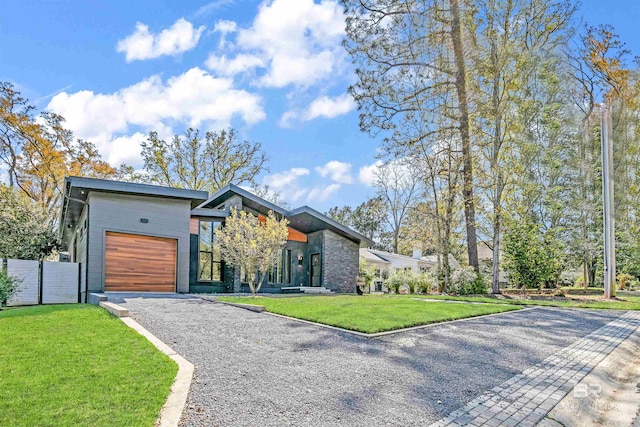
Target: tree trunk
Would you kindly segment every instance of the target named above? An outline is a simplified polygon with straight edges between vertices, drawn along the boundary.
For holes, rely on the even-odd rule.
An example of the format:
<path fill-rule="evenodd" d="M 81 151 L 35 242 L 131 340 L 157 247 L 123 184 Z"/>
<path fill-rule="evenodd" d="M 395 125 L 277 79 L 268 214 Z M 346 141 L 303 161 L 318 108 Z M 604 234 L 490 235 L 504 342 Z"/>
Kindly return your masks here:
<path fill-rule="evenodd" d="M 460 113 L 460 120 L 459 127 L 463 160 L 463 196 L 466 226 L 467 251 L 470 265 L 477 271 L 479 271 L 475 216 L 475 206 L 473 186 L 473 165 L 471 149 L 468 97 L 466 83 L 466 69 L 463 44 L 459 4 L 457 0 L 450 0 L 452 17 L 451 30 L 451 35 L 456 67 L 455 83 Z"/>

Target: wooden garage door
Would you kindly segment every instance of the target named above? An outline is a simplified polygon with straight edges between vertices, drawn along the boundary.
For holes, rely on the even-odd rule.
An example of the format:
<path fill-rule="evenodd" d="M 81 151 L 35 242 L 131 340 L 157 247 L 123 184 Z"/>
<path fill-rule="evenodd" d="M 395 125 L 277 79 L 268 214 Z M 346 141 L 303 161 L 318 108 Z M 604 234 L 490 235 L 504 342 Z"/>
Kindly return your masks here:
<path fill-rule="evenodd" d="M 176 287 L 177 240 L 172 239 L 112 232 L 107 232 L 105 248 L 105 291 L 140 291 L 163 292 L 174 292 Z"/>

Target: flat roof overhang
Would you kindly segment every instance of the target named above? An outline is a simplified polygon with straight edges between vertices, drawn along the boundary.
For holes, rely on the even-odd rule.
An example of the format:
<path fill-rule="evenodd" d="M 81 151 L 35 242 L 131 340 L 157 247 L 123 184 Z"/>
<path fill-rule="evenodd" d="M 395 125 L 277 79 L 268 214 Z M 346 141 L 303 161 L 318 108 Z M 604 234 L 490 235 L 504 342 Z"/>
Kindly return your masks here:
<path fill-rule="evenodd" d="M 190 200 L 192 208 L 206 200 L 209 192 L 136 183 L 81 177 L 66 177 L 64 185 L 63 198 L 58 233 L 64 249 L 70 240 L 71 231 L 78 221 L 90 192 L 94 191 L 107 193 L 133 195 L 175 199 Z"/>

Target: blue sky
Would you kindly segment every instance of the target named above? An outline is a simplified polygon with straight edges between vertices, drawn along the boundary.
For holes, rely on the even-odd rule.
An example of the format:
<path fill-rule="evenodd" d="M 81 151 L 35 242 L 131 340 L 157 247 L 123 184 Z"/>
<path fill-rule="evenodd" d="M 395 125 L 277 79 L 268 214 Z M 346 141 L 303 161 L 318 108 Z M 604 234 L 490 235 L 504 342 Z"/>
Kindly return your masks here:
<path fill-rule="evenodd" d="M 323 211 L 334 205 L 358 204 L 373 194 L 371 183 L 379 141 L 359 132 L 357 110 L 345 91 L 354 78 L 350 62 L 340 45 L 345 25 L 341 7 L 335 1 L 285 0 L 152 1 L 148 0 L 99 2 L 50 0 L 36 1 L 25 0 L 5 3 L 0 19 L 0 80 L 12 82 L 39 107 L 61 113 L 77 136 L 94 141 L 105 159 L 115 165 L 125 162 L 140 167 L 139 143 L 150 129 L 168 137 L 191 126 L 210 131 L 233 125 L 244 139 L 261 142 L 270 159 L 270 171 L 258 179 L 278 191 L 293 207 L 306 204 Z M 634 54 L 640 54 L 640 37 L 637 31 L 640 7 L 636 0 L 601 1 L 584 0 L 579 15 L 589 24 L 612 23 Z"/>

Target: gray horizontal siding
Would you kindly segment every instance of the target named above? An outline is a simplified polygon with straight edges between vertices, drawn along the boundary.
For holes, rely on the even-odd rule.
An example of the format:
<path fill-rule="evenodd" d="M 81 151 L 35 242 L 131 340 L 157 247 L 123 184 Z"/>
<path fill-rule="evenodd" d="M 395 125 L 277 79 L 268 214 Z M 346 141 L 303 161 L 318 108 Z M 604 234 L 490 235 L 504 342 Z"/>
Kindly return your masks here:
<path fill-rule="evenodd" d="M 104 287 L 104 243 L 106 231 L 110 231 L 164 237 L 178 239 L 177 288 L 178 292 L 189 292 L 189 225 L 191 205 L 189 200 L 165 199 L 143 196 L 134 196 L 92 192 L 88 197 L 89 207 L 88 291 L 102 291 Z M 146 218 L 148 223 L 140 222 L 141 218 Z"/>

